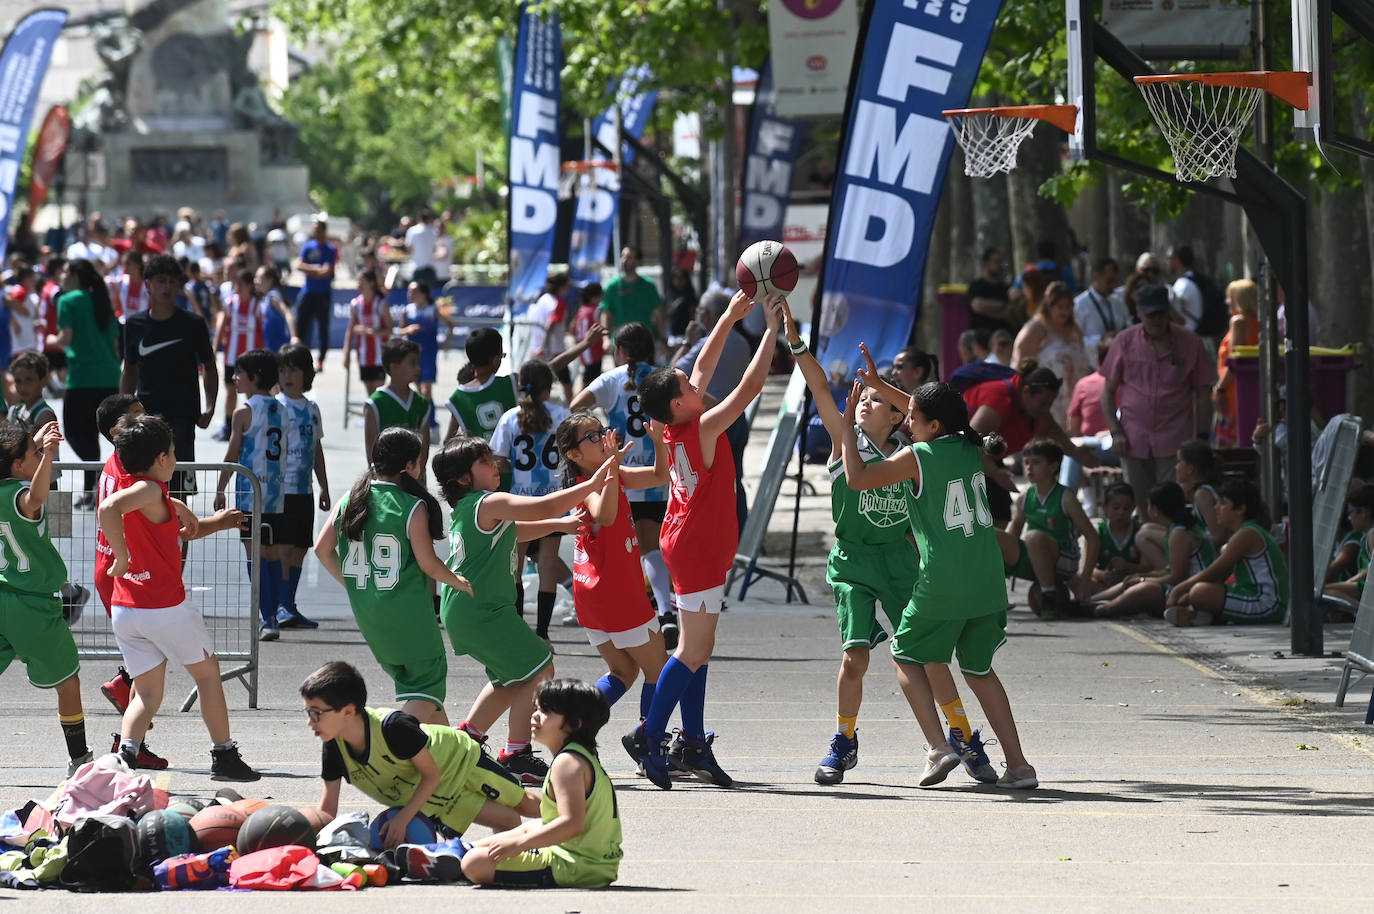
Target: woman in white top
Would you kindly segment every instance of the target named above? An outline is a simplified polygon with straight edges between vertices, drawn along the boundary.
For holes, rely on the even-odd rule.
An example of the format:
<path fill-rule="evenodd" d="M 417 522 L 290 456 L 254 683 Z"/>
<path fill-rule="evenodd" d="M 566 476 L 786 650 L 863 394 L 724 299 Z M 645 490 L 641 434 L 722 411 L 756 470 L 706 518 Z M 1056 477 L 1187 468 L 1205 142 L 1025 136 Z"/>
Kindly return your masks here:
<path fill-rule="evenodd" d="M 1023 359 L 1034 358 L 1043 366 L 1050 368 L 1063 382 L 1050 412 L 1062 428 L 1066 424 L 1067 410 L 1074 386 L 1079 379 L 1092 373 L 1093 369 L 1082 335 L 1075 321 L 1072 294 L 1065 283 L 1056 280 L 1048 285 L 1041 299 L 1039 309 L 1019 331 L 1013 347 L 1012 366 L 1020 365 Z"/>

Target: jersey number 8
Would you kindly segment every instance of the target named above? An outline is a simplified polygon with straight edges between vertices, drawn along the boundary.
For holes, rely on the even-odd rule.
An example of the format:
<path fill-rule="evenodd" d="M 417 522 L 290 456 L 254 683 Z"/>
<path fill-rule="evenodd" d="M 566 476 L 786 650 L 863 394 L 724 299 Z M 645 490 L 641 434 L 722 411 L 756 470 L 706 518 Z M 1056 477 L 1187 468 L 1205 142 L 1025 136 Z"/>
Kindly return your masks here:
<path fill-rule="evenodd" d="M 966 537 L 971 537 L 974 533 L 975 522 L 980 527 L 992 527 L 992 520 L 988 504 L 985 475 L 980 471 L 972 477 L 971 486 L 966 486 L 966 481 L 961 478 L 951 479 L 948 484 L 943 515 L 947 530 L 961 529 Z"/>
<path fill-rule="evenodd" d="M 372 538 L 370 564 L 362 541 L 351 541 L 342 568 L 343 577 L 352 579 L 356 590 L 365 590 L 369 588 L 369 578 L 373 578 L 372 589 L 379 591 L 389 591 L 399 583 L 401 562 L 401 548 L 399 540 L 392 534 L 378 534 Z"/>

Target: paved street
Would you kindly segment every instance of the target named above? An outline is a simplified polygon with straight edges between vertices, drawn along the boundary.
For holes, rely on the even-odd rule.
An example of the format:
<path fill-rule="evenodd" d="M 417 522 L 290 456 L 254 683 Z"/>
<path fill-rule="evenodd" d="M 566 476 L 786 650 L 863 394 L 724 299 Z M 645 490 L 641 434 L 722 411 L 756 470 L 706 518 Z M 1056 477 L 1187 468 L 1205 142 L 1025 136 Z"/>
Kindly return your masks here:
<path fill-rule="evenodd" d="M 717 755 L 740 782 L 732 791 L 682 781 L 665 793 L 635 775 L 617 740 L 636 718 L 633 696 L 616 707 L 601 752 L 618 790 L 626 853 L 618 886 L 601 893 L 555 891 L 500 898 L 468 888 L 415 887 L 387 890 L 386 901 L 426 910 L 474 902 L 529 911 L 634 911 L 680 903 L 691 910 L 812 911 L 854 908 L 1144 911 L 1181 906 L 1273 911 L 1358 900 L 1374 875 L 1367 848 L 1374 758 L 1363 719 L 1369 684 L 1356 689 L 1343 712 L 1333 708 L 1335 659 L 1287 658 L 1287 631 L 1166 631 L 1162 623 L 1039 622 L 1018 605 L 998 665 L 1042 787 L 1020 795 L 978 785 L 958 771 L 937 791 L 917 790 L 922 740 L 884 656 L 875 652 L 860 721 L 860 763 L 839 787 L 821 788 L 811 778 L 834 727 L 834 679 L 839 659 L 832 608 L 819 577 L 829 499 L 822 469 L 807 468 L 820 494 L 803 498 L 807 582 L 813 605 L 785 605 L 778 585 L 763 582 L 724 616 L 711 669 L 706 722 L 717 731 Z M 248 711 L 241 686 L 227 685 L 234 730 L 246 760 L 268 772 L 255 793 L 281 802 L 312 803 L 318 796 L 319 750 L 306 726 L 295 690 L 302 676 L 328 658 L 359 664 L 384 705 L 388 686 L 359 637 L 340 589 L 311 564 L 302 589 L 302 611 L 325 622 L 316 632 L 291 632 L 262 649 L 260 708 Z M 62 745 L 51 696 L 28 687 L 18 665 L 0 677 L 6 712 L 0 722 L 0 801 L 9 806 L 48 794 L 61 776 Z M 172 792 L 212 794 L 205 732 L 196 717 L 166 708 L 149 741 L 176 766 L 157 780 Z M 362 468 L 360 425 L 342 433 L 339 363 L 316 382 L 327 423 L 326 449 L 336 499 Z M 118 724 L 97 688 L 114 664 L 90 661 L 82 672 L 89 730 L 97 747 Z M 577 628 L 554 626 L 558 672 L 593 679 L 603 670 Z M 483 679 L 474 662 L 450 660 L 449 716 L 460 718 Z M 221 909 L 223 897 L 182 894 L 140 897 L 139 910 Z M 375 889 L 354 897 L 293 897 L 291 904 L 335 910 L 379 903 Z M 109 911 L 107 897 L 43 895 L 41 901 L 73 911 Z M 783 555 L 792 514 L 778 510 L 769 551 Z M 285 899 L 261 893 L 234 900 L 244 910 L 280 909 Z M 1328 630 L 1327 649 L 1344 647 L 1349 626 Z M 766 433 L 760 431 L 746 463 L 756 473 Z M 345 786 L 344 805 L 370 809 L 360 794 Z M 190 680 L 176 672 L 168 694 L 182 695 Z M 205 436 L 199 445 L 202 458 L 223 452 Z M 460 359 L 441 361 L 441 379 L 451 379 Z M 757 428 L 772 425 L 767 403 Z M 975 725 L 982 717 L 964 689 Z M 25 905 L 37 899 L 1 892 Z"/>

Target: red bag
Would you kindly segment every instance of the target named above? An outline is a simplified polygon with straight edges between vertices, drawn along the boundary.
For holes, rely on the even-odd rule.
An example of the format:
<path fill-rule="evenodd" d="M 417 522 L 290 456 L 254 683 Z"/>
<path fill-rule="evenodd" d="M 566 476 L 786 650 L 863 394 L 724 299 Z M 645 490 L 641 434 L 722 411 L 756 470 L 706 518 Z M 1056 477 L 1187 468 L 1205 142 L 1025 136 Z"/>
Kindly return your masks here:
<path fill-rule="evenodd" d="M 289 845 L 262 850 L 239 857 L 229 867 L 229 884 L 235 888 L 258 890 L 305 890 L 356 889 L 361 887 L 361 879 L 348 880 L 326 867 L 321 866 L 320 861 L 310 849 L 299 845 Z"/>

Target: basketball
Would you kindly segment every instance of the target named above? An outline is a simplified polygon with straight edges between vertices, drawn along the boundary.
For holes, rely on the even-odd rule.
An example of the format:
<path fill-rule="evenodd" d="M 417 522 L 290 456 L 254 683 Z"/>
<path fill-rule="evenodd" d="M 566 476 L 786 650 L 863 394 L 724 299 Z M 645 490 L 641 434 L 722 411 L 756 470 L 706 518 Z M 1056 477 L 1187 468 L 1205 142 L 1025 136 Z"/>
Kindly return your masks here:
<path fill-rule="evenodd" d="M 136 832 L 139 856 L 142 860 L 151 863 L 192 851 L 193 833 L 185 818 L 176 813 L 165 810 L 153 810 L 144 815 L 138 822 Z"/>
<path fill-rule="evenodd" d="M 421 812 L 415 816 L 407 827 L 404 843 L 415 844 L 426 844 L 435 843 L 438 839 L 437 831 L 433 823 Z M 382 837 L 382 832 L 391 819 L 399 810 L 398 808 L 389 808 L 381 813 L 373 820 L 370 830 L 370 839 L 374 848 L 381 849 L 385 846 Z"/>
<path fill-rule="evenodd" d="M 326 827 L 332 820 L 332 818 L 319 809 L 310 807 L 299 807 L 301 812 L 313 826 L 317 832 Z"/>
<path fill-rule="evenodd" d="M 171 796 L 166 809 L 170 812 L 175 812 L 188 821 L 207 806 L 206 802 L 196 797 L 184 796 Z"/>
<path fill-rule="evenodd" d="M 269 805 L 265 799 L 247 798 L 231 802 L 228 807 L 237 811 L 246 817 L 250 816 L 259 810 Z"/>
<path fill-rule="evenodd" d="M 204 854 L 235 843 L 240 829 L 247 818 L 245 814 L 228 806 L 212 805 L 194 815 L 189 824 L 194 833 L 198 850 Z"/>
<path fill-rule="evenodd" d="M 736 277 L 742 291 L 751 298 L 764 297 L 773 294 L 791 292 L 796 286 L 799 273 L 798 264 L 792 252 L 779 242 L 767 240 L 751 244 L 740 256 L 736 269 Z"/>
<path fill-rule="evenodd" d="M 258 810 L 248 817 L 239 831 L 236 846 L 240 854 L 246 855 L 261 850 L 289 845 L 314 846 L 317 829 L 302 811 L 294 807 L 282 805 L 268 805 Z"/>

